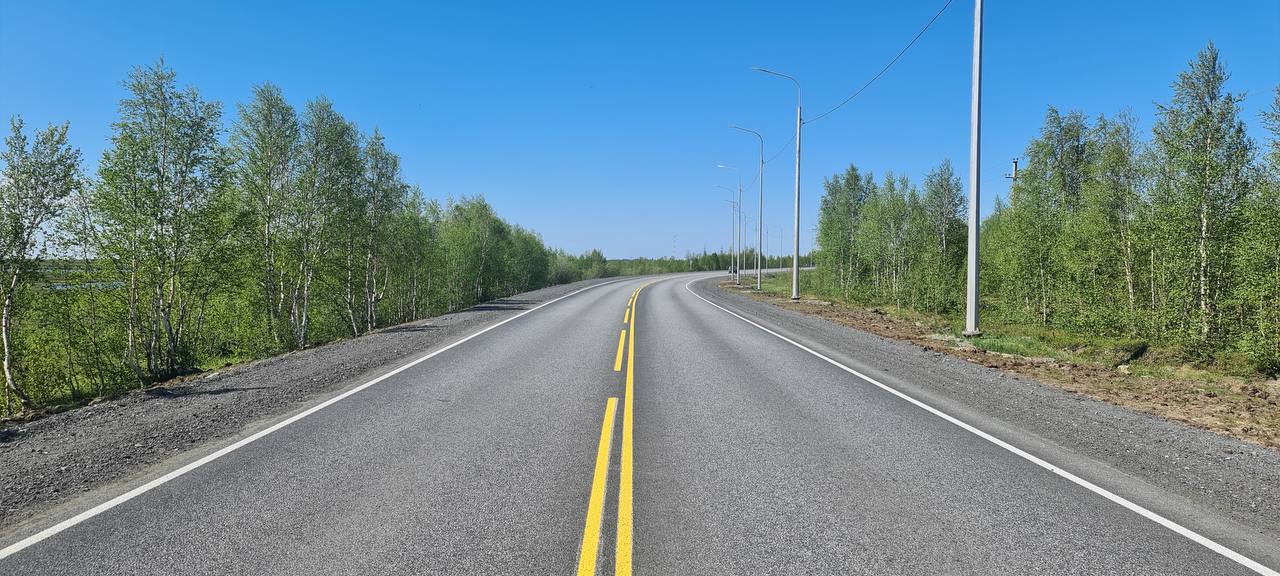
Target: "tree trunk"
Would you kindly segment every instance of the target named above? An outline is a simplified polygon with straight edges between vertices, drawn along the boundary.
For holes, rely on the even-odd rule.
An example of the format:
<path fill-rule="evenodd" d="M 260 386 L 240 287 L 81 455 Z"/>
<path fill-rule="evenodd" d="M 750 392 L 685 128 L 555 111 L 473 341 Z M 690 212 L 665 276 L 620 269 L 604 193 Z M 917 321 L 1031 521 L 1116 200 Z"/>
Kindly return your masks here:
<path fill-rule="evenodd" d="M 279 349 L 280 343 L 278 327 L 276 296 L 274 292 L 276 287 L 274 253 L 272 242 L 272 193 L 269 185 L 266 194 L 263 233 L 264 271 L 263 283 L 264 291 L 264 302 L 267 313 L 267 329 L 274 345 Z"/>
<path fill-rule="evenodd" d="M 360 331 L 355 315 L 354 298 L 354 280 L 352 266 L 352 247 L 348 246 L 346 258 L 345 302 L 347 310 L 348 318 L 352 331 L 352 336 L 360 336 Z"/>
<path fill-rule="evenodd" d="M 1122 231 L 1122 235 L 1124 239 L 1124 260 L 1125 278 L 1128 300 L 1128 322 L 1131 335 L 1136 333 L 1136 299 L 1134 281 L 1134 261 L 1132 235 L 1132 231 L 1127 224 Z"/>
<path fill-rule="evenodd" d="M 1200 334 L 1202 338 L 1207 338 L 1210 330 L 1210 303 L 1208 291 L 1208 270 L 1209 212 L 1212 195 L 1210 180 L 1210 161 L 1206 159 L 1204 170 L 1204 179 L 1199 213 L 1200 231 L 1198 240 L 1199 266 L 1199 302 L 1201 314 L 1200 325 Z M 1206 140 L 1206 153 L 1212 152 L 1213 139 L 1210 135 Z"/>
<path fill-rule="evenodd" d="M 34 404 L 25 392 L 17 383 L 13 374 L 12 361 L 11 322 L 14 297 L 18 276 L 16 268 L 10 276 L 9 286 L 4 295 L 3 310 L 0 314 L 0 339 L 3 343 L 3 368 L 6 390 L 18 398 L 22 406 L 27 409 L 34 409 Z M 8 400 L 6 396 L 6 410 L 10 409 L 7 404 Z"/>
<path fill-rule="evenodd" d="M 1210 305 L 1208 291 L 1208 236 L 1209 232 L 1208 197 L 1208 190 L 1202 200 L 1199 213 L 1200 231 L 1197 244 L 1199 259 L 1199 306 L 1201 314 L 1200 323 L 1200 336 L 1207 338 L 1209 334 L 1210 322 Z"/>

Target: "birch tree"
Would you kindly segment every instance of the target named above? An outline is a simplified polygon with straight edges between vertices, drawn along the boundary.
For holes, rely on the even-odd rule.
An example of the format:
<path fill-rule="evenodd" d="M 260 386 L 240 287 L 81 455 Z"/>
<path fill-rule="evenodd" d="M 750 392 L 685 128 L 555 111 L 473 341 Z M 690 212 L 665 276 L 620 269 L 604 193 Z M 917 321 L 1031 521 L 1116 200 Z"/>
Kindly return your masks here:
<path fill-rule="evenodd" d="M 298 201 L 296 197 L 301 145 L 301 129 L 295 110 L 284 99 L 280 89 L 270 83 L 254 87 L 254 97 L 250 104 L 240 107 L 240 118 L 233 135 L 233 142 L 240 152 L 236 173 L 237 181 L 257 236 L 258 260 L 261 268 L 259 280 L 266 331 L 277 349 L 283 344 L 280 333 L 287 287 L 293 284 L 286 257 L 287 246 L 298 232 L 295 220 L 290 218 L 290 211 Z M 297 344 L 292 338 L 289 344 Z"/>
<path fill-rule="evenodd" d="M 1224 90 L 1229 77 L 1214 45 L 1210 42 L 1178 77 L 1170 103 L 1158 106 L 1159 119 L 1154 128 L 1154 149 L 1163 168 L 1162 178 L 1169 202 L 1157 207 L 1157 226 L 1163 227 L 1174 248 L 1168 263 L 1171 274 L 1192 278 L 1190 285 L 1181 286 L 1175 297 L 1183 297 L 1183 312 L 1194 320 L 1195 337 L 1201 341 L 1209 339 L 1217 328 L 1217 305 L 1231 274 L 1230 259 L 1242 201 L 1249 183 L 1252 146 L 1239 119 L 1239 96 Z"/>
<path fill-rule="evenodd" d="M 66 200 L 80 185 L 80 151 L 68 143 L 68 123 L 36 131 L 34 141 L 30 143 L 24 131 L 24 123 L 19 116 L 10 120 L 10 132 L 0 159 L 4 165 L 0 174 L 0 298 L 4 301 L 0 318 L 0 339 L 3 345 L 3 369 L 5 381 L 6 412 L 10 412 L 9 395 L 15 396 L 26 410 L 36 406 L 15 377 L 13 346 L 13 319 L 15 315 L 17 293 L 24 281 L 38 273 L 38 263 L 44 252 L 43 236 L 49 223 L 58 216 Z"/>
<path fill-rule="evenodd" d="M 222 278 L 213 263 L 222 256 L 232 211 L 225 186 L 231 157 L 220 142 L 221 104 L 203 100 L 195 88 L 178 89 L 174 72 L 161 61 L 154 66 L 134 69 L 125 85 L 131 95 L 120 102 L 120 119 L 113 126 L 112 144 L 99 163 L 99 181 L 92 200 L 93 226 L 97 227 L 95 253 L 111 261 L 127 292 L 127 343 L 125 360 L 143 383 L 167 378 L 194 364 L 193 343 L 203 319 L 204 305 Z"/>
<path fill-rule="evenodd" d="M 290 244 L 296 271 L 290 290 L 290 319 L 296 348 L 305 347 L 309 341 L 314 287 L 319 273 L 339 269 L 325 265 L 340 243 L 339 211 L 344 198 L 353 194 L 359 178 L 359 134 L 355 127 L 336 112 L 329 100 L 321 98 L 307 103 L 303 121 L 302 164 L 297 196 L 291 207 L 292 226 L 296 233 Z"/>

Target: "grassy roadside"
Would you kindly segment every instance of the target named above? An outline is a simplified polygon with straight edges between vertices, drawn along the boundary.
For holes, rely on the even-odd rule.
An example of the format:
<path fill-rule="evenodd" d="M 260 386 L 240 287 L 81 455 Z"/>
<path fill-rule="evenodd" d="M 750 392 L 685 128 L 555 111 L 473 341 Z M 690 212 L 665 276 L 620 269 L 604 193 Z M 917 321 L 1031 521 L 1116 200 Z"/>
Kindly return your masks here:
<path fill-rule="evenodd" d="M 1114 338 L 1093 338 L 1033 327 L 1005 324 L 994 318 L 983 324 L 984 335 L 977 338 L 960 338 L 961 327 L 948 318 L 885 306 L 865 307 L 820 299 L 804 294 L 799 302 L 790 301 L 789 275 L 766 277 L 758 294 L 745 283 L 742 287 L 722 281 L 721 289 L 740 292 L 762 301 L 886 337 L 912 342 L 928 350 L 949 354 L 979 364 L 999 369 L 1111 403 L 1280 450 L 1280 380 L 1270 380 L 1227 368 L 1204 368 L 1178 362 L 1178 354 L 1134 341 Z"/>

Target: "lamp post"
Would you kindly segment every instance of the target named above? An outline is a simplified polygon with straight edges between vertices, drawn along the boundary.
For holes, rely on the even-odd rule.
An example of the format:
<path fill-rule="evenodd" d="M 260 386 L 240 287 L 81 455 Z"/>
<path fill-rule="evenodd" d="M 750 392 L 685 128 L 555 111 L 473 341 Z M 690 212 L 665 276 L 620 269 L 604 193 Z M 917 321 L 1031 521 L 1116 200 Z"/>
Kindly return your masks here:
<path fill-rule="evenodd" d="M 725 201 L 729 203 L 731 207 L 730 263 L 736 283 L 738 276 L 738 271 L 737 258 L 741 248 L 738 242 L 739 214 L 740 210 L 738 202 L 733 199 L 735 195 L 735 190 L 731 187 L 720 185 L 716 185 L 716 187 L 730 192 L 730 199 Z"/>
<path fill-rule="evenodd" d="M 762 135 L 757 131 L 741 127 L 735 125 L 730 127 L 735 129 L 755 135 L 759 141 L 759 147 L 760 155 L 758 172 L 759 190 L 759 199 L 757 229 L 756 277 L 756 290 L 760 291 L 762 286 L 761 279 L 762 279 L 761 260 L 764 246 L 763 239 L 763 214 L 764 184 L 763 173 L 765 161 L 764 141 Z"/>
<path fill-rule="evenodd" d="M 734 237 L 736 225 L 736 203 L 732 200 L 723 200 L 728 203 L 730 207 L 731 219 L 731 229 L 729 250 L 730 262 L 731 268 L 733 265 L 734 243 Z"/>
<path fill-rule="evenodd" d="M 737 202 L 737 250 L 735 266 L 735 283 L 741 286 L 741 279 L 740 274 L 742 261 L 742 205 L 741 194 L 742 190 L 741 173 L 736 167 L 721 164 L 717 164 L 718 168 L 733 170 L 738 175 Z"/>
<path fill-rule="evenodd" d="M 796 152 L 795 169 L 795 184 L 793 241 L 792 286 L 791 300 L 799 300 L 799 285 L 798 281 L 800 249 L 800 174 L 801 152 L 801 134 L 803 122 L 801 102 L 801 88 L 798 80 L 791 76 L 755 66 L 752 70 L 788 79 L 794 83 L 797 91 L 796 114 L 796 124 L 795 147 Z"/>

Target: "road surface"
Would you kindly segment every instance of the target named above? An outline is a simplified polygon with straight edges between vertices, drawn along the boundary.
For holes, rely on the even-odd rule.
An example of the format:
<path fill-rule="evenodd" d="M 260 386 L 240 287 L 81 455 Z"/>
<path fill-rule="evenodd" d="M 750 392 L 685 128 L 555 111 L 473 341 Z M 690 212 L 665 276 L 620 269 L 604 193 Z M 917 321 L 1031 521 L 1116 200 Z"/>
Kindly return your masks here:
<path fill-rule="evenodd" d="M 114 500 L 83 508 L 40 533 L 3 543 L 2 574 L 696 574 L 1126 574 L 1199 575 L 1274 574 L 1276 552 L 1263 540 L 1176 504 L 1182 500 L 1139 488 L 1061 447 L 1047 449 L 991 416 L 959 416 L 853 368 L 857 363 L 759 318 L 748 318 L 705 299 L 706 274 L 629 279 L 593 286 L 501 322 L 414 360 L 170 473 L 143 481 Z"/>

